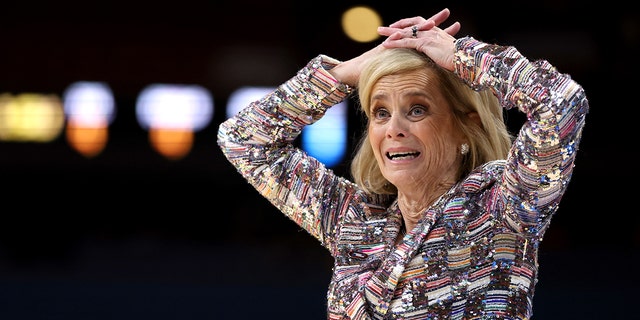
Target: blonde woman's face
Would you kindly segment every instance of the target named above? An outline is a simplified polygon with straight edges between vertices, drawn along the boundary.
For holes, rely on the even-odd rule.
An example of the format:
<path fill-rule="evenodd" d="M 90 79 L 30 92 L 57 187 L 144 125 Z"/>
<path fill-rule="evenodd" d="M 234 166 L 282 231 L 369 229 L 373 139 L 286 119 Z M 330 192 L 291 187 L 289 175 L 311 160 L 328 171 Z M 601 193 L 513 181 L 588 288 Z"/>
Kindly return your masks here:
<path fill-rule="evenodd" d="M 419 70 L 404 74 L 384 76 L 373 86 L 370 101 L 370 116 L 368 128 L 369 141 L 384 177 L 397 187 L 399 191 L 425 187 L 430 184 L 450 183 L 454 182 L 460 159 L 459 152 L 460 145 L 463 141 L 462 134 L 455 128 L 452 110 L 440 91 L 436 78 L 429 70 Z"/>

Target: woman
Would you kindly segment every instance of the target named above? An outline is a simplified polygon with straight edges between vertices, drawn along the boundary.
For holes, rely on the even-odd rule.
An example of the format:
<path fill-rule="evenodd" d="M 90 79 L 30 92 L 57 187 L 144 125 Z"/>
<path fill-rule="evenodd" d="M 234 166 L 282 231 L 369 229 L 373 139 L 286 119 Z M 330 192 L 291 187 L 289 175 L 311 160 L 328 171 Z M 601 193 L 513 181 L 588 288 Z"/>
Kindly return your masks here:
<path fill-rule="evenodd" d="M 477 318 L 528 319 L 532 316 L 532 302 L 538 270 L 538 247 L 570 179 L 588 105 L 583 89 L 568 76 L 560 73 L 545 61 L 530 62 L 514 48 L 483 43 L 470 37 L 454 38 L 461 25 L 456 22 L 444 30 L 437 27 L 450 16 L 448 8 L 427 19 L 419 17 L 403 19 L 377 31 L 387 38 L 382 44 L 344 63 L 321 54 L 307 64 L 297 75 L 260 100 L 253 103 L 220 126 L 217 140 L 224 154 L 253 187 L 291 219 L 319 240 L 331 253 L 335 260 L 328 296 L 328 319 L 473 319 Z M 367 128 L 351 166 L 353 182 L 337 175 L 292 145 L 304 126 L 319 120 L 328 108 L 346 99 L 357 87 L 361 107 L 367 118 Z M 515 107 L 527 115 L 527 120 L 513 141 L 505 125 L 501 110 Z"/>

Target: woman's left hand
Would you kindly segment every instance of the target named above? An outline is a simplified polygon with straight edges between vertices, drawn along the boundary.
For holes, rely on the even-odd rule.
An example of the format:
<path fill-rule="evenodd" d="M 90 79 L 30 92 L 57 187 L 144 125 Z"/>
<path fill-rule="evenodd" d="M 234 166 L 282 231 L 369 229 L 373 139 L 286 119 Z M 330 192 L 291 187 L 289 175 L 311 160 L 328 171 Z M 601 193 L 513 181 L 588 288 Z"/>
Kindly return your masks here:
<path fill-rule="evenodd" d="M 448 9 L 444 9 L 427 19 L 420 16 L 398 20 L 387 27 L 378 27 L 378 33 L 383 36 L 388 36 L 382 44 L 386 48 L 404 47 L 409 48 L 413 48 L 426 54 L 439 65 L 444 68 L 452 71 L 454 68 L 455 37 L 454 36 L 461 29 L 460 23 L 456 22 L 444 29 L 437 27 L 448 18 L 450 13 Z"/>

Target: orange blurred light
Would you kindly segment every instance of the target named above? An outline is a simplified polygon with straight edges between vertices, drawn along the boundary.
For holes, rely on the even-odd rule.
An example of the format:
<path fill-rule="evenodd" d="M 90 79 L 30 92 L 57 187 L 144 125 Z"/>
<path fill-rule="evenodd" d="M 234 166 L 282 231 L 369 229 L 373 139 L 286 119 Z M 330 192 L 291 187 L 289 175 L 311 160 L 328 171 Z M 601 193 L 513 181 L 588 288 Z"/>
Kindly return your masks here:
<path fill-rule="evenodd" d="M 66 137 L 71 147 L 81 154 L 86 157 L 93 157 L 101 153 L 105 148 L 108 137 L 108 128 L 106 123 L 102 126 L 97 125 L 95 124 L 89 127 L 76 124 L 72 121 L 67 122 Z"/>
<path fill-rule="evenodd" d="M 179 160 L 189 153 L 193 144 L 194 138 L 194 134 L 192 130 L 186 129 L 180 129 L 174 128 L 170 129 L 162 128 L 149 128 L 149 139 L 154 149 L 163 156 L 171 160 Z"/>

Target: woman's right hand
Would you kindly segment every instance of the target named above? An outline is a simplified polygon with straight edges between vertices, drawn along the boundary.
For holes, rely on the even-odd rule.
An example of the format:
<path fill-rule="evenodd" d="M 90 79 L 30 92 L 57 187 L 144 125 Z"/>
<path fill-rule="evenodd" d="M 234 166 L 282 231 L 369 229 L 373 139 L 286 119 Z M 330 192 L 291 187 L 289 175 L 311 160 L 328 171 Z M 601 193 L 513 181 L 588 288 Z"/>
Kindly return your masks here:
<path fill-rule="evenodd" d="M 454 35 L 457 34 L 461 27 L 459 22 L 455 22 L 450 26 L 444 29 L 437 27 L 449 17 L 450 11 L 445 8 L 428 19 L 418 16 L 399 20 L 386 27 L 378 27 L 378 34 L 388 37 L 382 44 L 387 48 L 391 48 L 402 47 L 415 49 L 422 52 L 428 56 L 443 68 L 450 70 L 454 70 L 454 64 L 455 40 Z"/>

